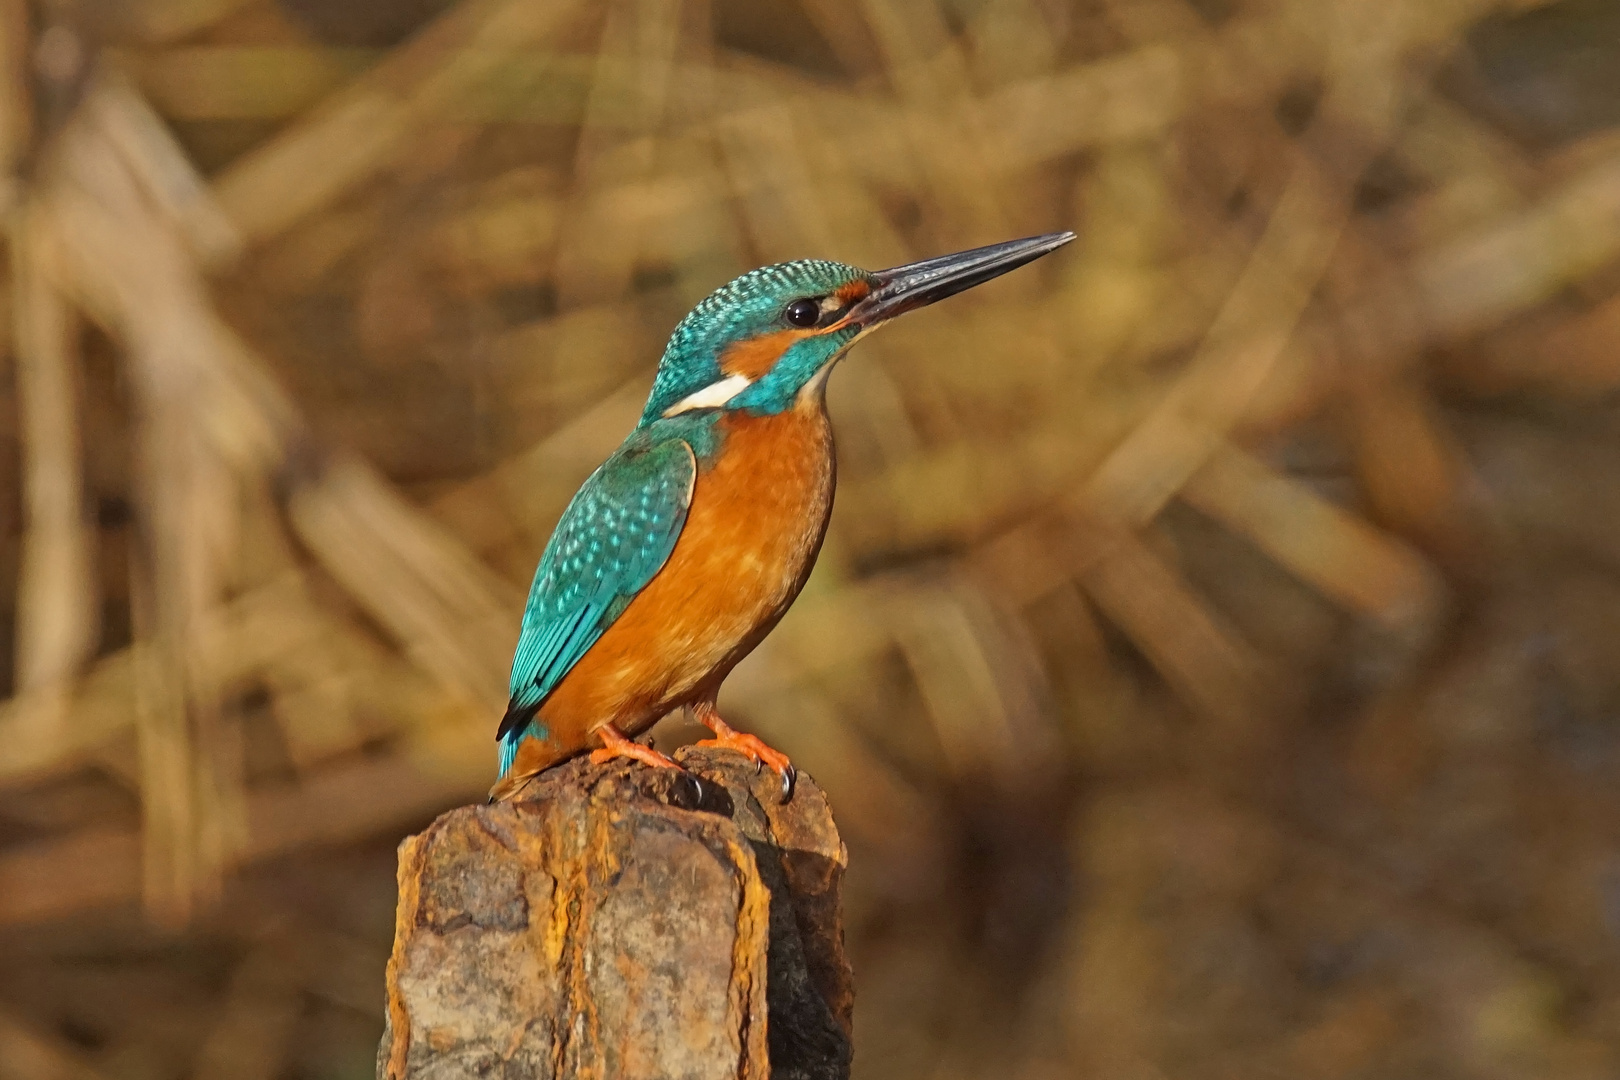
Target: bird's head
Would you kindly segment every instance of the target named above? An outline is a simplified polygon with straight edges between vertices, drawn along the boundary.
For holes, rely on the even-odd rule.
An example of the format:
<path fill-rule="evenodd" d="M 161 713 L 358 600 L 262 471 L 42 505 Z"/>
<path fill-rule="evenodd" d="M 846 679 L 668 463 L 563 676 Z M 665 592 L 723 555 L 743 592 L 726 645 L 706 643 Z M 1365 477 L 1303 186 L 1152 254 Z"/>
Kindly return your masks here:
<path fill-rule="evenodd" d="M 875 272 L 827 260 L 801 260 L 764 267 L 738 277 L 703 300 L 676 326 L 665 352 L 641 423 L 698 410 L 744 411 L 765 416 L 791 408 L 807 388 L 818 388 L 832 365 L 857 339 L 896 316 L 977 285 L 1053 251 L 1075 237 L 1071 231 L 1006 242 Z"/>

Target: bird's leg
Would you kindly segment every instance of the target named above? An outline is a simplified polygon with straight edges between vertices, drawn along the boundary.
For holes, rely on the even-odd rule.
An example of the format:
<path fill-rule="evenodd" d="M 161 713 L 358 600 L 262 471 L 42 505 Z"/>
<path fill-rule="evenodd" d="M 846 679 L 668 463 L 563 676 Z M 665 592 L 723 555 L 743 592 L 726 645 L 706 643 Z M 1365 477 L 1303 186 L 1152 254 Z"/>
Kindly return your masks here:
<path fill-rule="evenodd" d="M 731 749 L 761 764 L 767 765 L 781 777 L 784 798 L 791 797 L 796 779 L 796 770 L 787 756 L 773 749 L 755 736 L 737 731 L 724 722 L 715 709 L 713 702 L 701 702 L 691 707 L 694 717 L 713 732 L 715 738 L 700 741 L 697 746 L 713 746 Z"/>
<path fill-rule="evenodd" d="M 645 746 L 626 737 L 611 724 L 605 724 L 595 730 L 604 745 L 591 753 L 591 763 L 600 764 L 617 757 L 631 758 L 652 766 L 681 769 L 676 762 L 649 746 Z"/>

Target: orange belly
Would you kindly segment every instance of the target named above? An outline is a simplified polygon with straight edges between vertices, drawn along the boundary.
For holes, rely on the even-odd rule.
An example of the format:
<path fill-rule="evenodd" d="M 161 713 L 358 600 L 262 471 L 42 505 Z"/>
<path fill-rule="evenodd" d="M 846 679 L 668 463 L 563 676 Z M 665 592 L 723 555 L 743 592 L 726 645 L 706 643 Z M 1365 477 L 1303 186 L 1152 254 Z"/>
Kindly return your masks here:
<path fill-rule="evenodd" d="M 796 408 L 765 418 L 732 413 L 718 420 L 725 440 L 716 463 L 696 478 L 688 518 L 666 564 L 562 680 L 540 708 L 537 719 L 549 731 L 546 739 L 529 738 L 521 745 L 512 773 L 523 776 L 593 746 L 592 733 L 607 722 L 634 738 L 675 707 L 713 698 L 729 671 L 774 627 L 801 589 L 819 550 L 831 508 L 835 482 L 831 426 L 819 400 L 808 397 Z"/>

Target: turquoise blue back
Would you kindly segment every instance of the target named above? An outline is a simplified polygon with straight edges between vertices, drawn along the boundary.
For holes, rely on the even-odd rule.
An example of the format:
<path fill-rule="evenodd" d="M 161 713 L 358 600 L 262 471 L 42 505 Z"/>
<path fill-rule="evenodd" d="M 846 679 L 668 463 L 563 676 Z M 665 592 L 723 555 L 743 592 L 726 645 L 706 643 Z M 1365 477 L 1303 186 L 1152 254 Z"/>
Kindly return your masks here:
<path fill-rule="evenodd" d="M 529 595 L 511 674 L 509 707 L 498 732 L 501 776 L 508 773 L 520 742 L 531 733 L 545 738 L 545 732 L 533 730 L 533 715 L 553 689 L 667 561 L 686 519 L 697 468 L 694 451 L 679 437 L 633 437 L 587 480 L 568 506 L 541 559 Z"/>

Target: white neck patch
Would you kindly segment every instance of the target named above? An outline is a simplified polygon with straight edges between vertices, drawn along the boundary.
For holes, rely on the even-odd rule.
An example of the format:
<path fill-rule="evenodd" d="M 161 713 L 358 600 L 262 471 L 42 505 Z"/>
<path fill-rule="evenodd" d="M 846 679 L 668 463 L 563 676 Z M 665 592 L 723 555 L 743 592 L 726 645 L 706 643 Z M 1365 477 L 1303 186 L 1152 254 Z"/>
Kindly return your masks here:
<path fill-rule="evenodd" d="M 664 411 L 661 415 L 666 418 L 697 409 L 716 408 L 728 402 L 752 384 L 752 380 L 742 374 L 734 374 L 709 385 L 682 399 Z"/>

